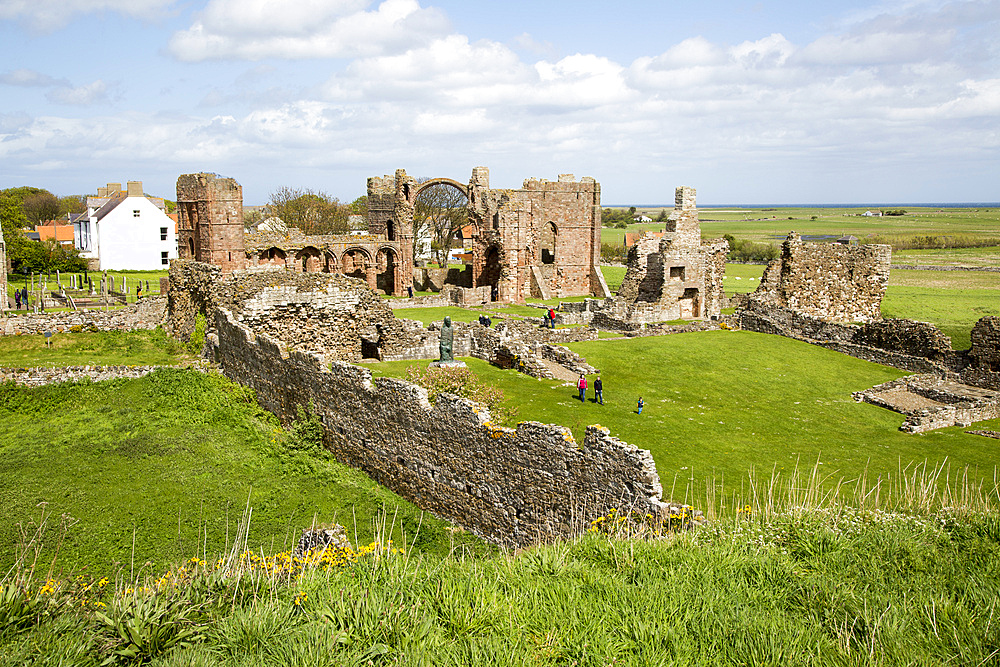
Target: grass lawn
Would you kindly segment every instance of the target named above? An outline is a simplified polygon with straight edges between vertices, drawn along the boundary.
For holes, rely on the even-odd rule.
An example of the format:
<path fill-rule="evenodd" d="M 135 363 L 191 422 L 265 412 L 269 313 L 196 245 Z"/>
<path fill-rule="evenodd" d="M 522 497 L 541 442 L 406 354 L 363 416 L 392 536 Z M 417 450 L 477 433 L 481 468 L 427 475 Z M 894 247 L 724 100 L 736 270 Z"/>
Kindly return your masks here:
<path fill-rule="evenodd" d="M 317 523 L 341 522 L 363 542 L 371 538 L 373 522 L 385 508 L 400 542 L 399 526 L 412 536 L 422 521 L 418 549 L 446 553 L 452 538 L 442 523 L 322 452 L 313 451 L 279 426 L 275 417 L 257 407 L 251 392 L 221 377 L 188 370 L 162 369 L 139 380 L 53 385 L 32 389 L 0 384 L 0 475 L 5 480 L 0 495 L 0 567 L 9 567 L 20 540 L 17 527 L 41 516 L 41 503 L 50 519 L 41 560 L 47 562 L 58 544 L 60 567 L 88 567 L 91 572 L 112 575 L 118 563 L 128 572 L 134 557 L 136 570 L 155 571 L 193 555 L 222 553 L 234 541 L 241 515 L 248 502 L 253 508 L 248 547 L 272 553 L 294 545 L 301 528 Z M 60 517 L 71 525 L 60 545 Z M 482 544 L 465 535 L 458 542 Z"/>
<path fill-rule="evenodd" d="M 577 402 L 575 387 L 497 369 L 476 359 L 466 360 L 477 374 L 505 392 L 519 419 L 570 426 L 579 441 L 587 425 L 598 423 L 610 428 L 612 434 L 653 453 L 668 498 L 705 502 L 707 485 L 725 483 L 725 494 L 742 493 L 751 468 L 768 478 L 772 471 L 787 474 L 797 465 L 810 469 L 819 459 L 821 471 L 835 480 L 856 478 L 867 470 L 868 477 L 898 478 L 898 471 L 927 461 L 930 466 L 945 462 L 955 471 L 970 465 L 973 478 L 992 479 L 996 458 L 992 440 L 964 433 L 956 427 L 917 436 L 900 433 L 901 415 L 852 400 L 850 393 L 906 374 L 793 340 L 749 332 L 712 331 L 625 340 L 584 342 L 569 345 L 602 372 L 606 405 Z M 408 365 L 421 362 L 395 362 L 374 366 L 375 371 L 401 376 Z M 646 406 L 641 416 L 634 413 L 636 401 L 641 394 Z"/>
<path fill-rule="evenodd" d="M 476 322 L 483 311 L 451 306 L 444 307 L 416 308 L 404 308 L 394 309 L 395 317 L 419 321 L 426 326 L 436 321 L 442 321 L 445 316 L 450 316 L 453 322 Z"/>
<path fill-rule="evenodd" d="M 893 252 L 893 262 L 903 264 L 972 266 L 976 267 L 1000 265 L 1000 246 L 980 248 L 971 248 L 912 250 L 901 250 Z"/>
<path fill-rule="evenodd" d="M 972 326 L 981 318 L 988 315 L 1000 315 L 1000 292 L 989 289 L 938 289 L 926 287 L 896 286 L 890 284 L 882 303 L 882 315 L 887 318 L 905 318 L 933 323 L 952 339 L 952 349 L 962 350 L 971 347 L 970 334 Z"/>
<path fill-rule="evenodd" d="M 51 346 L 47 346 L 44 335 L 0 336 L 0 367 L 66 366 L 77 365 L 172 365 L 196 358 L 180 342 L 169 336 L 161 329 L 128 332 L 70 333 L 54 333 L 51 339 Z"/>

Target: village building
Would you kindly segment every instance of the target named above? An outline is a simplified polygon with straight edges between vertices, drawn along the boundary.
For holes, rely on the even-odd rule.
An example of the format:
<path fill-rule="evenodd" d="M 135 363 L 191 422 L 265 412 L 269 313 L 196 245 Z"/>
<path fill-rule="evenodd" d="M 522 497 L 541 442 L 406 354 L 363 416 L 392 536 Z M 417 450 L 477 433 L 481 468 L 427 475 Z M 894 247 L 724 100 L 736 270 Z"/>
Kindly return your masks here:
<path fill-rule="evenodd" d="M 164 199 L 148 197 L 144 194 L 141 181 L 129 181 L 124 191 L 119 183 L 112 183 L 98 189 L 97 197 L 87 197 L 87 213 L 73 221 L 74 247 L 78 249 L 91 270 L 163 270 L 177 255 L 175 223 L 166 213 Z"/>

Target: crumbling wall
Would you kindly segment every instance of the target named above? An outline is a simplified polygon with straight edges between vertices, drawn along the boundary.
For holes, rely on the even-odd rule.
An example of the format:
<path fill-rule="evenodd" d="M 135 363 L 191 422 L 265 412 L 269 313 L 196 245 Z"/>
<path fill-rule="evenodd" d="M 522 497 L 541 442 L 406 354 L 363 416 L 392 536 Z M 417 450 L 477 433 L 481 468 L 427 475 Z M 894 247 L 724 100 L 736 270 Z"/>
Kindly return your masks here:
<path fill-rule="evenodd" d="M 163 297 L 150 297 L 120 309 L 105 311 L 95 309 L 83 311 L 24 314 L 8 317 L 0 317 L 0 335 L 18 335 L 41 334 L 47 331 L 58 333 L 67 333 L 109 331 L 125 331 L 154 329 L 165 323 L 167 299 Z"/>
<path fill-rule="evenodd" d="M 725 304 L 723 281 L 728 242 L 723 239 L 702 242 L 694 188 L 680 187 L 675 190 L 675 207 L 668 219 L 665 232 L 661 234 L 644 233 L 629 250 L 626 275 L 615 297 L 606 302 L 594 322 L 603 328 L 628 329 L 652 323 L 681 319 L 700 319 L 717 318 Z"/>
<path fill-rule="evenodd" d="M 176 185 L 178 224 L 178 258 L 213 264 L 219 267 L 223 273 L 228 273 L 245 267 L 243 210 L 242 186 L 234 179 L 221 177 L 211 172 L 179 175 Z"/>
<path fill-rule="evenodd" d="M 971 332 L 971 347 L 968 353 L 969 365 L 961 371 L 962 380 L 968 384 L 994 389 L 1000 389 L 1000 317 L 994 316 L 988 316 L 980 319 L 973 328 Z"/>
<path fill-rule="evenodd" d="M 496 427 L 485 407 L 454 396 L 442 395 L 434 406 L 429 402 L 426 390 L 400 380 L 372 377 L 368 370 L 340 362 L 327 366 L 318 356 L 288 350 L 266 334 L 256 335 L 223 308 L 216 314 L 220 361 L 227 377 L 254 388 L 262 405 L 287 423 L 296 417 L 297 406 L 311 406 L 324 423 L 324 444 L 343 462 L 361 469 L 382 484 L 428 510 L 497 543 L 515 547 L 582 532 L 590 518 L 606 514 L 612 508 L 660 515 L 662 490 L 651 454 L 612 437 L 601 427 L 589 426 L 583 443 L 577 443 L 568 428 L 523 421 L 515 429 Z"/>
<path fill-rule="evenodd" d="M 803 243 L 798 233 L 792 232 L 783 243 L 781 257 L 768 266 L 757 289 L 748 300 L 788 309 L 794 312 L 836 322 L 869 322 L 881 319 L 880 305 L 888 283 L 891 259 L 891 247 L 887 245 L 872 245 L 852 246 L 840 244 Z"/>

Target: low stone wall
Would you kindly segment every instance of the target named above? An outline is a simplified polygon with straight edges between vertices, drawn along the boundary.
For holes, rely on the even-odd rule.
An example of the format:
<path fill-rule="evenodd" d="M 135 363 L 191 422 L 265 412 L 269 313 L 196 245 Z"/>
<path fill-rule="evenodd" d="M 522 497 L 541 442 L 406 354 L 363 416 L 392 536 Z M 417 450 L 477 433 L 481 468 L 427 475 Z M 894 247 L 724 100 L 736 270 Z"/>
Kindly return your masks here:
<path fill-rule="evenodd" d="M 124 308 L 105 311 L 96 309 L 67 312 L 29 314 L 0 318 L 0 335 L 19 335 L 42 334 L 47 331 L 58 333 L 106 331 L 121 331 L 154 329 L 165 322 L 167 310 L 167 299 L 163 297 L 149 297 Z"/>
<path fill-rule="evenodd" d="M 899 264 L 891 264 L 891 269 L 941 271 L 965 271 L 988 272 L 1000 272 L 1000 267 L 990 266 L 974 267 L 943 265 L 921 265 Z"/>
<path fill-rule="evenodd" d="M 867 390 L 851 394 L 856 401 L 868 403 L 899 412 L 906 417 L 899 430 L 909 433 L 920 433 L 952 426 L 967 426 L 976 422 L 1000 418 L 1000 395 L 983 393 L 977 396 L 958 393 L 950 388 L 945 378 L 937 375 L 916 375 L 902 378 L 878 385 Z M 938 405 L 901 411 L 892 401 L 884 398 L 900 392 L 906 392 L 929 399 Z"/>
<path fill-rule="evenodd" d="M 590 520 L 615 508 L 659 515 L 664 507 L 661 486 L 651 454 L 612 437 L 601 426 L 588 427 L 584 442 L 577 444 L 568 428 L 524 421 L 514 429 L 496 427 L 484 406 L 445 394 L 432 406 L 424 389 L 398 379 L 372 378 L 369 370 L 337 361 L 328 368 L 318 356 L 288 350 L 265 334 L 256 335 L 222 308 L 216 314 L 219 360 L 227 377 L 253 388 L 261 404 L 287 422 L 296 417 L 297 406 L 311 406 L 324 423 L 324 444 L 343 462 L 361 469 L 381 483 L 425 509 L 454 522 L 491 541 L 512 547 L 580 533 Z"/>
<path fill-rule="evenodd" d="M 34 387 L 63 382 L 72 382 L 87 380 L 95 382 L 114 379 L 134 379 L 142 377 L 155 370 L 157 366 L 72 366 L 69 367 L 0 368 L 0 383 L 13 382 L 18 385 Z"/>

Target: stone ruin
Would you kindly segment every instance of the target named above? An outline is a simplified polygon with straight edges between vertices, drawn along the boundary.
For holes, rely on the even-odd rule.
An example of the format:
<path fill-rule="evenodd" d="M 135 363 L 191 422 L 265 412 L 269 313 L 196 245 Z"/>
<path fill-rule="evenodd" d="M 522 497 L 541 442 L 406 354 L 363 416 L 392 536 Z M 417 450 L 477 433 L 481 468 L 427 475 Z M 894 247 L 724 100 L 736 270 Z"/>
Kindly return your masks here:
<path fill-rule="evenodd" d="M 805 243 L 796 232 L 791 232 L 782 245 L 781 257 L 768 265 L 756 290 L 743 305 L 744 309 L 752 310 L 761 305 L 783 308 L 797 314 L 835 322 L 873 322 L 881 319 L 881 303 L 887 288 L 891 262 L 891 245 L 860 245 Z"/>
<path fill-rule="evenodd" d="M 526 297 L 552 298 L 585 295 L 611 296 L 599 267 L 601 221 L 600 186 L 592 177 L 576 181 L 572 175 L 560 175 L 558 181 L 527 179 L 520 190 L 490 188 L 488 167 L 475 167 L 468 185 L 446 178 L 436 178 L 420 183 L 401 169 L 390 176 L 368 178 L 367 235 L 332 235 L 308 236 L 297 230 L 242 235 L 242 190 L 234 180 L 203 173 L 183 175 L 177 181 L 180 257 L 213 264 L 227 273 L 251 265 L 278 265 L 297 272 L 339 273 L 364 279 L 373 289 L 398 296 L 406 294 L 414 279 L 413 252 L 413 217 L 418 195 L 427 188 L 443 184 L 459 189 L 468 199 L 468 225 L 473 231 L 471 268 L 459 289 L 473 289 L 474 295 L 457 295 L 455 300 L 467 302 L 497 301 L 522 303 Z"/>
<path fill-rule="evenodd" d="M 244 233 L 242 188 L 234 179 L 221 177 L 212 173 L 184 174 L 177 178 L 176 191 L 178 222 L 178 257 L 211 264 L 220 267 L 224 273 L 244 268 L 247 259 L 244 250 Z"/>
<path fill-rule="evenodd" d="M 627 272 L 618 293 L 603 305 L 593 322 L 601 327 L 618 328 L 681 319 L 717 319 L 726 303 L 723 282 L 728 244 L 727 240 L 702 241 L 694 188 L 680 187 L 675 190 L 675 206 L 668 219 L 664 234 L 643 234 L 629 250 Z"/>
<path fill-rule="evenodd" d="M 178 259 L 170 265 L 169 328 L 179 337 L 190 336 L 198 312 L 204 313 L 209 321 L 206 349 L 230 378 L 254 389 L 261 404 L 287 423 L 297 418 L 299 406 L 309 406 L 322 419 L 325 446 L 341 461 L 365 471 L 377 481 L 422 507 L 497 543 L 515 547 L 584 531 L 589 519 L 613 509 L 662 516 L 667 509 L 653 459 L 648 452 L 611 437 L 606 429 L 591 425 L 579 444 L 567 428 L 525 421 L 510 429 L 495 425 L 486 407 L 445 393 L 432 406 L 425 389 L 401 380 L 374 377 L 366 368 L 348 363 L 366 358 L 437 358 L 437 334 L 415 322 L 394 318 L 387 304 L 363 281 L 345 276 L 268 270 L 239 271 L 224 275 L 219 267 Z M 546 329 L 506 321 L 495 328 L 456 322 L 455 354 L 482 358 L 542 377 L 549 363 L 578 374 L 597 371 L 565 347 L 545 342 Z"/>
<path fill-rule="evenodd" d="M 0 294 L 4 300 L 1 305 L 3 309 L 7 307 L 10 300 L 8 296 L 8 290 L 7 275 L 10 271 L 11 267 L 9 266 L 2 229 L 0 229 Z"/>

